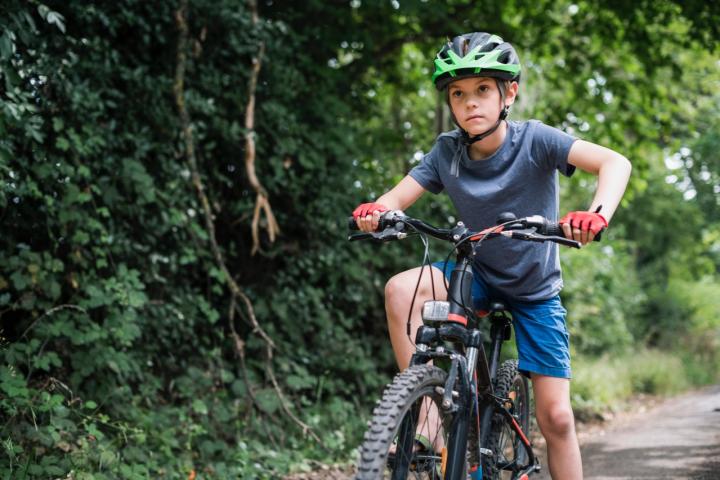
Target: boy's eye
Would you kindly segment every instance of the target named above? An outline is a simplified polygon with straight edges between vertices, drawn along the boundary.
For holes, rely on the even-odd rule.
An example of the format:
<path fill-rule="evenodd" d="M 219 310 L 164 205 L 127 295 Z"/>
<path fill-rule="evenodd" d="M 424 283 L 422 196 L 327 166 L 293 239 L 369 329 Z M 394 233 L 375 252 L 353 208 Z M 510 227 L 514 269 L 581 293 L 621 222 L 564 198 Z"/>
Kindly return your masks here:
<path fill-rule="evenodd" d="M 486 85 L 482 85 L 479 87 L 479 91 L 484 93 L 488 91 L 489 91 L 489 87 Z"/>
<path fill-rule="evenodd" d="M 462 92 L 459 90 L 453 90 L 450 95 L 457 98 L 461 96 L 462 96 Z"/>

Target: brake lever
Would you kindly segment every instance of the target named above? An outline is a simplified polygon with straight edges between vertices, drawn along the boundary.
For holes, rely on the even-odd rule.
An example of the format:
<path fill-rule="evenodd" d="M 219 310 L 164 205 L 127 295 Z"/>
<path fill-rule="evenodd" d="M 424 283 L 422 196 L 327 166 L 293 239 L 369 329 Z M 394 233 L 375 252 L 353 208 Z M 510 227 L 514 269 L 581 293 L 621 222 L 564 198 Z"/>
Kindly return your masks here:
<path fill-rule="evenodd" d="M 406 232 L 399 230 L 394 227 L 386 227 L 382 232 L 362 233 L 351 234 L 347 239 L 351 241 L 366 240 L 370 240 L 376 243 L 383 243 L 394 240 L 400 240 L 405 238 L 409 235 Z"/>
<path fill-rule="evenodd" d="M 523 240 L 540 241 L 535 229 L 515 229 L 511 230 L 507 229 L 499 233 L 500 235 L 508 237 Z"/>
<path fill-rule="evenodd" d="M 531 229 L 515 230 L 508 230 L 501 232 L 501 235 L 522 240 L 544 243 L 546 241 L 550 241 L 574 248 L 581 248 L 581 243 L 577 241 L 563 237 L 552 235 L 546 235 L 538 234 L 535 228 L 529 228 Z"/>
<path fill-rule="evenodd" d="M 548 239 L 546 240 L 551 241 L 570 247 L 580 249 L 582 245 L 580 242 L 570 239 L 564 237 L 554 236 L 544 236 L 543 238 Z"/>
<path fill-rule="evenodd" d="M 355 233 L 348 236 L 348 240 L 351 241 L 357 241 L 369 239 L 373 238 L 373 234 L 364 232 L 362 233 Z"/>

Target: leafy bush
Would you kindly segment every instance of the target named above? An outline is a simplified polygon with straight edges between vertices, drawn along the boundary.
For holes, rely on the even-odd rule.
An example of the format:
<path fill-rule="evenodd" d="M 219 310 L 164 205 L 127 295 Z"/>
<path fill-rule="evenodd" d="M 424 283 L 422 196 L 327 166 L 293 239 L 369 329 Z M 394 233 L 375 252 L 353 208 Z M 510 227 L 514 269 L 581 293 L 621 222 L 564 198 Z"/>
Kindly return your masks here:
<path fill-rule="evenodd" d="M 568 312 L 567 321 L 571 345 L 574 352 L 591 355 L 596 355 L 602 352 L 623 352 L 634 340 L 630 327 L 637 321 L 641 306 L 645 300 L 645 295 L 635 274 L 628 243 L 619 240 L 617 232 L 607 232 L 614 234 L 604 240 L 607 244 L 594 244 L 577 251 L 564 250 L 561 255 L 565 287 L 561 294 L 565 306 Z M 623 282 L 617 281 L 619 275 Z"/>

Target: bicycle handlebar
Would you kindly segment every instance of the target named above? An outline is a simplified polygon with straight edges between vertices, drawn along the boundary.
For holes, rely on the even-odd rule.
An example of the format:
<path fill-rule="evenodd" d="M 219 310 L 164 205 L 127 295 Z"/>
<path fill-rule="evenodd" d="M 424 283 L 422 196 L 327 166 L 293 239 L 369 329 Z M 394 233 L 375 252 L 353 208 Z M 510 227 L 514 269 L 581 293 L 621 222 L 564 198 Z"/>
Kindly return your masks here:
<path fill-rule="evenodd" d="M 565 238 L 562 228 L 557 222 L 553 222 L 539 215 L 535 215 L 517 219 L 513 213 L 505 213 L 501 214 L 498 225 L 479 232 L 468 230 L 462 222 L 458 222 L 453 229 L 440 229 L 428 224 L 421 220 L 407 216 L 400 210 L 385 211 L 381 215 L 377 231 L 372 233 L 365 232 L 351 235 L 348 239 L 352 241 L 367 239 L 371 239 L 378 242 L 383 242 L 402 239 L 409 235 L 405 225 L 410 225 L 412 230 L 425 233 L 439 239 L 459 243 L 468 239 L 472 242 L 499 236 L 503 236 L 519 240 L 539 242 L 549 241 L 575 248 L 580 248 L 581 244 L 574 240 Z M 348 217 L 348 228 L 354 231 L 358 230 L 354 217 Z M 600 234 L 597 234 L 594 241 L 600 241 Z"/>

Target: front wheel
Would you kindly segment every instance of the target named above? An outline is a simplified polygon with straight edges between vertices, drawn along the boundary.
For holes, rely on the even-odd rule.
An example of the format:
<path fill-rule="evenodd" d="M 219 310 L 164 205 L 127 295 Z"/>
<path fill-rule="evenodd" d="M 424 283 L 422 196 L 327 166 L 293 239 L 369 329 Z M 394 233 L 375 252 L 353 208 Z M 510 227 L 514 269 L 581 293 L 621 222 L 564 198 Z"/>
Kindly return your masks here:
<path fill-rule="evenodd" d="M 417 365 L 409 368 L 397 375 L 391 384 L 387 387 L 379 404 L 375 409 L 361 448 L 356 480 L 391 479 L 395 480 L 414 479 L 439 480 L 444 477 L 444 466 L 443 461 L 446 457 L 446 448 L 453 415 L 441 409 L 442 397 L 441 393 L 447 377 L 446 371 L 430 365 Z"/>
<path fill-rule="evenodd" d="M 512 427 L 510 423 L 503 415 L 497 413 L 493 415 L 490 434 L 488 440 L 488 448 L 492 451 L 493 455 L 483 461 L 483 480 L 503 480 L 515 478 L 516 472 L 527 464 L 528 457 L 520 436 Z M 509 399 L 506 407 L 514 419 L 519 425 L 524 436 L 528 439 L 530 422 L 530 391 L 527 378 L 518 371 L 518 360 L 506 360 L 499 368 L 494 384 L 496 396 Z"/>

